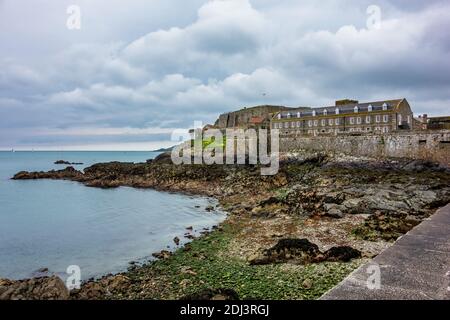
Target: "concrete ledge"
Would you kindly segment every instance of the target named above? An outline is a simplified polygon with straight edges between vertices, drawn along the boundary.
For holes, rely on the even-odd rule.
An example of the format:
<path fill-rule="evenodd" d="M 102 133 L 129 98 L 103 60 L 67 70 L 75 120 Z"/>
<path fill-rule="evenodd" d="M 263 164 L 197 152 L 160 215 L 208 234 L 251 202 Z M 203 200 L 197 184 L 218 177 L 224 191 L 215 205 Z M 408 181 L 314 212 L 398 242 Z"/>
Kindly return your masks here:
<path fill-rule="evenodd" d="M 398 239 L 395 243 L 372 260 L 356 270 L 334 288 L 320 298 L 324 300 L 450 300 L 450 203 L 447 206 L 438 210 L 434 215 L 417 226 L 405 235 Z M 380 287 L 376 289 L 370 289 L 373 278 L 373 268 L 378 266 L 380 273 Z"/>

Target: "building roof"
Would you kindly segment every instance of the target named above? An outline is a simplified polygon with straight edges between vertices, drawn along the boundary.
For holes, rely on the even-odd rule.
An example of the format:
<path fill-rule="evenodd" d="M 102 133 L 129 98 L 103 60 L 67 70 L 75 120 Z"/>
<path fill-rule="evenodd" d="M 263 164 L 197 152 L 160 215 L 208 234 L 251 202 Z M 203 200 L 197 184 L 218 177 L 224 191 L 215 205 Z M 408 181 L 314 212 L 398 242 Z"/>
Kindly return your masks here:
<path fill-rule="evenodd" d="M 265 120 L 265 118 L 260 116 L 258 117 L 259 116 L 255 116 L 251 118 L 249 122 L 252 124 L 260 124 L 264 122 Z"/>
<path fill-rule="evenodd" d="M 396 108 L 404 99 L 398 99 L 394 100 L 388 100 L 371 102 L 363 103 L 354 103 L 342 105 L 325 107 L 311 108 L 305 111 L 305 108 L 299 109 L 292 109 L 284 111 L 279 112 L 274 115 L 276 119 L 280 113 L 282 118 L 297 117 L 300 112 L 300 117 L 304 117 L 313 116 L 315 111 L 316 116 L 319 116 L 336 114 L 336 109 L 339 109 L 339 114 L 350 114 L 355 112 L 355 107 L 358 107 L 358 112 L 368 111 L 370 105 L 373 111 L 379 111 L 383 110 L 383 105 L 386 105 L 387 110 L 392 110 Z"/>

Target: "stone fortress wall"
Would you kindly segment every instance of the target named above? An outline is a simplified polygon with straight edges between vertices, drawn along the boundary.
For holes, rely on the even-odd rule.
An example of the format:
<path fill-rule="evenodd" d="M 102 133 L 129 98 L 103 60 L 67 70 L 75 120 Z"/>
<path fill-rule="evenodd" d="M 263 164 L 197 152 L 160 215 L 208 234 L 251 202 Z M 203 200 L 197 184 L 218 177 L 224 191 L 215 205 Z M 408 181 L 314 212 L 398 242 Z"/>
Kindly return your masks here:
<path fill-rule="evenodd" d="M 450 167 L 450 130 L 430 131 L 416 131 L 396 132 L 382 135 L 376 134 L 345 135 L 293 136 L 280 137 L 280 152 L 289 152 L 300 150 L 322 151 L 336 153 L 342 153 L 357 156 L 363 156 L 379 158 L 391 157 L 396 158 L 405 158 L 435 161 L 445 166 Z"/>
<path fill-rule="evenodd" d="M 237 111 L 221 114 L 215 124 L 215 126 L 222 129 L 227 128 L 243 127 L 247 127 L 253 117 L 259 117 L 266 118 L 270 116 L 270 114 L 284 110 L 289 108 L 282 106 L 263 105 L 265 106 L 259 106 L 241 109 Z"/>

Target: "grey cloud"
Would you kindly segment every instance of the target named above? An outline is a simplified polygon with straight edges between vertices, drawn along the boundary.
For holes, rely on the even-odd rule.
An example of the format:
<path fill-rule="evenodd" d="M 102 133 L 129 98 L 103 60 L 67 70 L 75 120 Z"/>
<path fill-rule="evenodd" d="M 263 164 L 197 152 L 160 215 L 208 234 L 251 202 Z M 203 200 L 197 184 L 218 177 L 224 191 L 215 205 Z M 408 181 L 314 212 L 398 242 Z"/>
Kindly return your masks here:
<path fill-rule="evenodd" d="M 242 0 L 181 2 L 177 1 L 129 1 L 126 7 L 117 1 L 93 1 L 80 1 L 85 19 L 80 34 L 54 27 L 67 17 L 59 14 L 66 4 L 42 1 L 34 16 L 30 7 L 22 11 L 11 1 L 5 1 L 0 8 L 0 26 L 9 27 L 9 32 L 0 31 L 0 41 L 9 51 L 0 51 L 0 113 L 1 149 L 17 145 L 54 147 L 68 145 L 119 145 L 166 140 L 168 134 L 100 135 L 33 135 L 43 128 L 69 130 L 76 128 L 167 128 L 192 126 L 195 119 L 211 123 L 219 113 L 240 107 L 263 103 L 291 105 L 326 105 L 338 98 L 356 98 L 362 100 L 407 97 L 416 112 L 434 114 L 448 113 L 450 80 L 449 38 L 450 4 L 445 1 L 419 2 L 383 0 L 378 3 L 382 10 L 382 29 L 366 30 L 368 0 L 323 1 L 265 0 L 254 1 Z M 28 29 L 14 25 L 12 18 L 19 15 L 31 19 Z M 33 27 L 40 14 L 47 22 Z M 45 41 L 39 42 L 38 32 L 42 32 Z"/>

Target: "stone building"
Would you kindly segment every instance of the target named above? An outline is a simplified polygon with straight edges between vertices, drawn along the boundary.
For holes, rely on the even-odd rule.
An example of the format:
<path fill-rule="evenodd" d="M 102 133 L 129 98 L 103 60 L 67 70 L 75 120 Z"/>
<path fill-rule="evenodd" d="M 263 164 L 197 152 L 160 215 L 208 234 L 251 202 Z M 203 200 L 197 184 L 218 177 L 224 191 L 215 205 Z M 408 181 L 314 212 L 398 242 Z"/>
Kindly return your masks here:
<path fill-rule="evenodd" d="M 274 114 L 283 110 L 287 110 L 290 108 L 282 106 L 263 105 L 248 108 L 244 108 L 240 110 L 232 112 L 221 114 L 216 122 L 214 126 L 220 129 L 233 128 L 241 128 L 245 129 L 250 128 L 270 128 L 270 122 Z"/>
<path fill-rule="evenodd" d="M 425 115 L 419 115 L 418 119 L 414 119 L 417 121 L 419 127 L 423 130 L 446 130 L 450 129 L 450 116 L 448 116 L 428 117 L 427 114 L 423 114 Z"/>
<path fill-rule="evenodd" d="M 352 100 L 344 100 L 336 101 L 335 105 L 327 107 L 304 109 L 290 109 L 277 112 L 271 119 L 271 129 L 280 129 L 280 135 L 337 135 L 341 133 L 362 133 L 362 132 L 383 134 L 401 130 L 409 130 L 413 129 L 413 114 L 409 104 L 406 99 L 398 99 L 364 103 Z"/>

